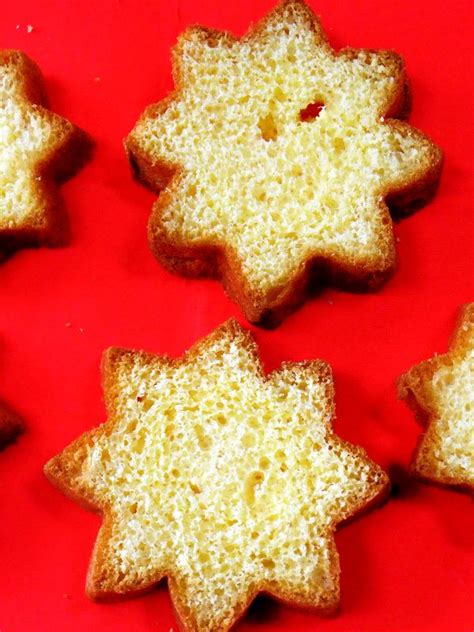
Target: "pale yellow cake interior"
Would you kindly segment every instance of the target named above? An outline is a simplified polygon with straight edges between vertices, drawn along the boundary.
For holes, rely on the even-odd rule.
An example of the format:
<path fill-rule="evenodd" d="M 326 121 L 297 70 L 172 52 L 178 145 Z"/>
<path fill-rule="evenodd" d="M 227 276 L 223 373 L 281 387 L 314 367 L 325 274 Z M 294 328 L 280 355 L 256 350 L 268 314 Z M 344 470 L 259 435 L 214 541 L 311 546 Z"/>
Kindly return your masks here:
<path fill-rule="evenodd" d="M 162 114 L 142 117 L 131 136 L 152 161 L 159 159 L 183 167 L 182 176 L 162 216 L 163 231 L 175 242 L 197 244 L 209 241 L 233 245 L 246 278 L 255 292 L 265 292 L 286 281 L 310 254 L 344 259 L 348 266 L 386 269 L 394 249 L 389 213 L 380 206 L 384 192 L 405 182 L 415 173 L 424 174 L 438 155 L 433 143 L 404 123 L 395 128 L 382 118 L 392 99 L 402 71 L 401 61 L 395 54 L 380 52 L 336 55 L 323 40 L 319 27 L 316 35 L 309 26 L 306 10 L 290 3 L 278 11 L 254 37 L 238 41 L 225 34 L 206 37 L 204 30 L 192 29 L 182 35 L 176 51 L 181 79 L 179 98 L 172 100 Z M 311 102 L 325 105 L 317 118 L 303 121 L 300 114 Z"/>
<path fill-rule="evenodd" d="M 463 325 L 469 333 L 469 346 L 461 358 L 455 353 L 452 361 L 443 362 L 427 386 L 433 399 L 436 410 L 435 418 L 428 428 L 421 445 L 417 463 L 418 468 L 428 474 L 443 478 L 448 478 L 474 485 L 474 323 Z"/>
<path fill-rule="evenodd" d="M 285 367 L 266 381 L 261 373 L 246 335 L 226 332 L 192 360 L 178 365 L 133 353 L 123 356 L 117 367 L 117 410 L 113 429 L 94 435 L 94 445 L 88 448 L 75 487 L 111 509 L 116 525 L 106 550 L 107 584 L 122 592 L 170 569 L 188 606 L 198 619 L 198 630 L 224 630 L 249 592 L 265 583 L 281 594 L 292 594 L 294 602 L 324 607 L 335 603 L 338 593 L 338 567 L 332 537 L 335 521 L 343 519 L 380 492 L 386 481 L 383 473 L 360 452 L 351 453 L 330 431 L 332 403 L 327 392 L 330 380 L 327 370 L 320 375 L 314 363 L 302 368 Z"/>
<path fill-rule="evenodd" d="M 45 202 L 41 195 L 41 173 L 38 162 L 39 158 L 47 159 L 64 137 L 66 130 L 60 118 L 34 105 L 27 104 L 21 89 L 25 78 L 21 76 L 18 59 L 13 56 L 10 63 L 0 64 L 0 228 L 12 229 L 23 226 L 26 220 L 29 224 L 44 221 L 43 213 Z"/>

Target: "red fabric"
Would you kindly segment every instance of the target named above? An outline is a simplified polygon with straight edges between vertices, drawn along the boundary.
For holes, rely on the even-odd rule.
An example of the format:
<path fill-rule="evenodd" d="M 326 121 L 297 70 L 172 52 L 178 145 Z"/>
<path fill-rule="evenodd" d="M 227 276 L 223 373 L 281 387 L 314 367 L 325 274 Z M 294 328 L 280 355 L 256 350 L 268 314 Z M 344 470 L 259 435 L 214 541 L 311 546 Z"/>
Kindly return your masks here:
<path fill-rule="evenodd" d="M 0 395 L 23 416 L 28 429 L 18 443 L 0 454 L 0 627 L 2 632 L 111 630 L 167 632 L 177 628 L 165 585 L 146 597 L 109 605 L 95 605 L 83 595 L 86 569 L 100 520 L 57 492 L 43 477 L 42 464 L 79 434 L 106 419 L 101 396 L 99 365 L 102 351 L 111 344 L 176 355 L 232 315 L 244 319 L 217 282 L 186 280 L 169 275 L 154 259 L 147 246 L 146 224 L 154 196 L 132 180 L 121 142 L 145 106 L 163 97 L 171 87 L 170 47 L 183 27 L 196 22 L 239 33 L 271 8 L 272 0 L 233 3 L 216 0 L 102 0 L 93 4 L 79 0 L 14 0 L 1 5 L 0 46 L 21 49 L 37 61 L 44 73 L 52 108 L 87 130 L 98 142 L 94 160 L 62 189 L 72 226 L 72 243 L 63 249 L 22 251 L 0 267 Z M 410 411 L 396 399 L 394 381 L 407 367 L 446 349 L 459 304 L 473 299 L 473 170 L 472 79 L 473 69 L 472 4 L 469 0 L 443 1 L 318 0 L 312 2 L 334 46 L 393 48 L 404 56 L 412 83 L 413 107 L 411 122 L 427 133 L 445 150 L 445 164 L 439 192 L 427 208 L 396 226 L 400 269 L 379 293 L 362 295 L 326 291 L 308 303 L 275 331 L 255 331 L 268 369 L 283 361 L 321 357 L 334 367 L 337 392 L 337 431 L 345 438 L 364 446 L 370 455 L 394 476 L 398 491 L 384 507 L 348 525 L 336 535 L 342 570 L 341 615 L 327 620 L 283 606 L 260 602 L 239 626 L 241 631 L 287 630 L 350 631 L 469 630 L 473 628 L 472 504 L 467 495 L 410 481 L 403 474 L 420 431 Z"/>

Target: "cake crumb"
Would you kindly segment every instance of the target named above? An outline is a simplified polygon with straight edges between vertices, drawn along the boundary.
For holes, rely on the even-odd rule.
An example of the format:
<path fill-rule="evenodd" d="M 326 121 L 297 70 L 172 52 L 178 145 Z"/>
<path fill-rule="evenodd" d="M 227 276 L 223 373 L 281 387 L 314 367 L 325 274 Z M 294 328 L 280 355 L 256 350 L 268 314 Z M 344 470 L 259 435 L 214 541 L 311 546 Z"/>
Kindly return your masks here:
<path fill-rule="evenodd" d="M 405 78 L 396 58 L 383 52 L 352 52 L 349 56 L 333 53 L 324 38 L 322 26 L 305 3 L 282 1 L 256 28 L 252 27 L 243 40 L 230 40 L 220 32 L 186 35 L 174 52 L 178 88 L 157 105 L 146 109 L 124 143 L 139 180 L 158 179 L 151 166 L 166 163 L 193 170 L 188 184 L 169 188 L 166 213 L 153 212 L 148 225 L 150 247 L 155 253 L 172 251 L 171 266 L 181 276 L 196 276 L 193 251 L 198 249 L 199 270 L 216 267 L 209 246 L 220 255 L 217 273 L 250 322 L 275 326 L 312 291 L 300 273 L 315 260 L 325 264 L 320 285 L 342 285 L 334 279 L 344 269 L 345 287 L 356 291 L 385 277 L 395 262 L 395 253 L 391 253 L 392 225 L 389 215 L 380 209 L 381 183 L 386 168 L 391 172 L 381 191 L 387 198 L 402 185 L 421 198 L 430 178 L 437 179 L 442 155 L 429 139 L 407 126 L 385 125 L 385 112 L 396 95 L 399 100 L 391 108 L 396 116 L 401 109 Z M 219 91 L 214 86 L 225 81 L 227 110 L 221 112 Z M 333 100 L 331 83 L 340 86 L 333 116 L 328 109 Z M 222 143 L 224 125 L 227 135 L 238 138 L 238 145 Z M 344 103 L 356 99 L 350 117 L 343 114 Z M 314 168 L 324 186 L 313 188 Z M 283 166 L 289 177 L 275 177 Z M 216 49 L 204 56 L 202 45 Z M 234 269 L 236 248 L 239 260 L 238 273 Z M 259 160 L 265 154 L 265 165 L 251 162 Z M 263 222 L 255 221 L 259 214 L 268 218 Z M 284 90 L 278 84 L 286 76 Z M 357 181 L 364 180 L 362 194 Z M 194 124 L 199 117 L 203 125 Z"/>
<path fill-rule="evenodd" d="M 101 78 L 100 76 L 95 76 L 97 77 L 93 77 L 95 78 L 93 79 L 95 83 L 100 83 L 102 79 Z"/>
<path fill-rule="evenodd" d="M 30 24 L 29 23 L 26 27 L 26 30 L 29 35 L 34 29 L 34 27 Z"/>

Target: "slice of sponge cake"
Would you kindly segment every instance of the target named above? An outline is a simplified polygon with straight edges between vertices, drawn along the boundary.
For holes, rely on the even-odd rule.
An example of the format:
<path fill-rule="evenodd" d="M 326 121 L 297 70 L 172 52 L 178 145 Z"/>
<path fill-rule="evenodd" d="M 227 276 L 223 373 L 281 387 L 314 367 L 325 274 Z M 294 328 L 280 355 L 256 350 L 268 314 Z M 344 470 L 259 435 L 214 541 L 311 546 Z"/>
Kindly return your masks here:
<path fill-rule="evenodd" d="M 3 49 L 0 53 L 0 256 L 22 246 L 54 245 L 65 240 L 67 223 L 57 189 L 57 183 L 72 175 L 88 156 L 92 145 L 84 133 L 65 119 L 53 113 L 44 107 L 46 99 L 42 77 L 38 67 L 23 52 Z"/>
<path fill-rule="evenodd" d="M 467 487 L 474 491 L 474 302 L 462 308 L 459 323 L 449 350 L 446 354 L 436 356 L 413 367 L 399 379 L 398 386 L 399 396 L 404 399 L 415 412 L 419 421 L 425 428 L 417 448 L 412 466 L 414 473 L 422 478 L 435 482 Z"/>
<path fill-rule="evenodd" d="M 104 355 L 103 378 L 109 421 L 79 438 L 45 466 L 46 476 L 68 495 L 103 514 L 104 519 L 91 562 L 87 584 L 88 595 L 96 599 L 125 596 L 151 588 L 166 575 L 174 604 L 185 631 L 225 632 L 241 616 L 255 595 L 263 590 L 288 603 L 322 612 L 334 611 L 339 601 L 339 564 L 333 534 L 337 524 L 369 506 L 388 491 L 388 479 L 384 472 L 368 459 L 364 451 L 339 439 L 333 432 L 334 390 L 330 367 L 320 360 L 287 364 L 265 377 L 252 336 L 232 320 L 195 345 L 183 358 L 175 359 L 113 348 Z"/>
<path fill-rule="evenodd" d="M 394 269 L 396 258 L 391 218 L 384 199 L 398 215 L 420 204 L 434 191 L 441 167 L 441 152 L 424 134 L 398 119 L 406 115 L 409 103 L 406 72 L 402 59 L 394 52 L 348 49 L 335 52 L 328 43 L 318 20 L 301 0 L 284 1 L 240 40 L 227 33 L 192 26 L 181 35 L 172 54 L 176 91 L 144 112 L 126 141 L 129 158 L 138 177 L 155 191 L 161 191 L 149 222 L 149 240 L 156 257 L 170 269 L 186 276 L 220 276 L 228 292 L 241 306 L 250 322 L 273 324 L 301 301 L 312 276 L 343 287 L 368 289 L 379 286 Z"/>

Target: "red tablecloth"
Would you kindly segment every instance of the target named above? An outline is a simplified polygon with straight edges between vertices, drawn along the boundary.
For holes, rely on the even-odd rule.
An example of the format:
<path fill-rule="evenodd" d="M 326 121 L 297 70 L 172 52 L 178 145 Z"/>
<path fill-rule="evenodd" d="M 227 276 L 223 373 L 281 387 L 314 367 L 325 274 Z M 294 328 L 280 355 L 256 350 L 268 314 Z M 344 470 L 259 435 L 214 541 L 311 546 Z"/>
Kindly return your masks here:
<path fill-rule="evenodd" d="M 214 0 L 104 0 L 97 2 L 46 0 L 5 0 L 0 11 L 0 44 L 6 48 L 20 48 L 37 61 L 44 73 L 52 108 L 90 132 L 97 144 L 94 160 L 62 189 L 72 226 L 72 241 L 66 248 L 22 251 L 0 266 L 0 395 L 24 417 L 28 429 L 16 445 L 0 454 L 0 628 L 2 632 L 167 631 L 177 629 L 165 584 L 146 597 L 110 605 L 95 605 L 84 596 L 84 578 L 100 519 L 65 498 L 46 481 L 41 471 L 45 461 L 83 431 L 106 419 L 101 396 L 99 365 L 102 351 L 111 344 L 176 355 L 230 316 L 243 317 L 216 282 L 184 280 L 167 274 L 149 253 L 146 237 L 146 223 L 154 196 L 132 180 L 121 142 L 145 106 L 163 97 L 171 87 L 170 48 L 180 30 L 195 22 L 240 33 L 273 6 L 270 0 L 237 3 Z M 342 529 L 336 536 L 342 568 L 342 608 L 339 616 L 326 620 L 262 600 L 238 627 L 243 631 L 286 630 L 355 631 L 420 630 L 467 631 L 473 628 L 472 504 L 467 495 L 410 481 L 404 473 L 419 432 L 412 414 L 396 398 L 394 379 L 408 367 L 446 349 L 459 304 L 473 299 L 473 162 L 472 86 L 473 64 L 472 9 L 470 0 L 378 2 L 374 0 L 320 0 L 310 3 L 321 17 L 333 46 L 393 48 L 404 56 L 412 83 L 413 107 L 411 122 L 427 133 L 445 150 L 445 164 L 439 192 L 427 208 L 396 226 L 400 267 L 392 280 L 377 294 L 357 295 L 328 290 L 309 302 L 274 331 L 255 331 L 266 366 L 271 370 L 282 361 L 321 357 L 331 363 L 335 373 L 339 435 L 364 446 L 371 457 L 391 472 L 396 489 L 388 504 Z"/>

